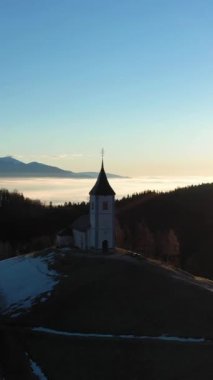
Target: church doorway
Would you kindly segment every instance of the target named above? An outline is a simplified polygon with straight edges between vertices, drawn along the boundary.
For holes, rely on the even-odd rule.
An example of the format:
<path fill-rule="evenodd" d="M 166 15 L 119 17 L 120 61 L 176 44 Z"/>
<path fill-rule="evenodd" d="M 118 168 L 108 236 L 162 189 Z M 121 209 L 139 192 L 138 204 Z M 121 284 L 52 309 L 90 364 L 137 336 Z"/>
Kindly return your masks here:
<path fill-rule="evenodd" d="M 108 241 L 106 240 L 105 239 L 102 243 L 102 251 L 105 253 L 109 252 L 108 251 Z"/>

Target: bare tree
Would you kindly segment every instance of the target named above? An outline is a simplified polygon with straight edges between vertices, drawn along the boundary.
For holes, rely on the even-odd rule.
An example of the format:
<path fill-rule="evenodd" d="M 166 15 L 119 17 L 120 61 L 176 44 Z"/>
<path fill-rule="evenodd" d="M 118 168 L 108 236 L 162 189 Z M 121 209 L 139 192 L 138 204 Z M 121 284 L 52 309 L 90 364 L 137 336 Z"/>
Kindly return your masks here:
<path fill-rule="evenodd" d="M 158 256 L 164 261 L 170 264 L 172 264 L 176 266 L 179 266 L 180 262 L 180 245 L 176 234 L 174 230 L 170 229 L 169 231 L 157 234 L 157 246 Z"/>

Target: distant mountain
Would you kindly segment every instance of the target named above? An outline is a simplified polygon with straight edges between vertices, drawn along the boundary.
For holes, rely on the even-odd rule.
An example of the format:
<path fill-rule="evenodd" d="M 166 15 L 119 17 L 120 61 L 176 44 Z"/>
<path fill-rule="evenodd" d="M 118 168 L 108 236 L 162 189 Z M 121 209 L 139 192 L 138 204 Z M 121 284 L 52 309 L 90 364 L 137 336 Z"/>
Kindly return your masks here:
<path fill-rule="evenodd" d="M 60 169 L 60 168 L 36 162 L 24 163 L 10 156 L 5 157 L 0 157 L 0 177 L 50 177 L 73 178 L 96 178 L 98 174 L 97 172 L 80 172 L 76 173 L 71 171 Z M 121 178 L 123 177 L 113 174 L 107 173 L 109 178 Z"/>

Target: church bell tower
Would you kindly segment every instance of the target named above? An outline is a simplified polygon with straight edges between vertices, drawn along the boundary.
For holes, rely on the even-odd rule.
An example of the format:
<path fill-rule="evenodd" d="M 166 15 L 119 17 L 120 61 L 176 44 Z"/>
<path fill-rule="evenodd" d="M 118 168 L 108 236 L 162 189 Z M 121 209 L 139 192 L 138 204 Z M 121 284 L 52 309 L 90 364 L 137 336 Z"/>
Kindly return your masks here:
<path fill-rule="evenodd" d="M 106 252 L 115 248 L 115 217 L 114 202 L 115 192 L 111 187 L 109 183 L 104 169 L 103 156 L 102 154 L 102 162 L 101 169 L 96 182 L 94 186 L 91 190 L 89 194 L 90 194 L 90 247 L 103 252 Z"/>

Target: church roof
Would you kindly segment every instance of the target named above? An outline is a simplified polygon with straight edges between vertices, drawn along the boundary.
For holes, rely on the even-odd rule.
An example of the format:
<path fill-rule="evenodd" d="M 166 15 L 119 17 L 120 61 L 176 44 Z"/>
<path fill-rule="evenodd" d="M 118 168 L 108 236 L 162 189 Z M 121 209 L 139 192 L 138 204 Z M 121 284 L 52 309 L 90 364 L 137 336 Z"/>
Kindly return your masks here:
<path fill-rule="evenodd" d="M 71 226 L 69 226 L 61 230 L 56 234 L 59 236 L 71 236 L 73 235 Z"/>
<path fill-rule="evenodd" d="M 90 219 L 89 215 L 82 215 L 73 222 L 72 227 L 74 230 L 83 231 L 81 232 L 87 231 L 90 227 Z"/>
<path fill-rule="evenodd" d="M 111 195 L 115 195 L 115 193 L 113 189 L 111 187 L 108 181 L 104 168 L 103 161 L 102 162 L 101 170 L 99 174 L 96 182 L 94 186 L 91 190 L 89 194 L 92 195 L 105 195 L 103 196 Z"/>

